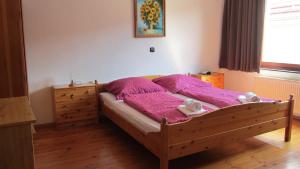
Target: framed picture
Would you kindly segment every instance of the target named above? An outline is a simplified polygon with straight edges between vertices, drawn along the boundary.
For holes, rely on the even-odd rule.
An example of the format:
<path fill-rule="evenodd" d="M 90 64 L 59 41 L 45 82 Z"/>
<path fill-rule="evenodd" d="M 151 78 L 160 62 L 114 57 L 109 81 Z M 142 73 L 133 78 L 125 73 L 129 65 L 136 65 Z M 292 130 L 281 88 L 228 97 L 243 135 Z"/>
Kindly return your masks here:
<path fill-rule="evenodd" d="M 165 0 L 134 0 L 135 16 L 135 37 L 139 38 L 152 37 L 165 37 L 165 24 Z"/>

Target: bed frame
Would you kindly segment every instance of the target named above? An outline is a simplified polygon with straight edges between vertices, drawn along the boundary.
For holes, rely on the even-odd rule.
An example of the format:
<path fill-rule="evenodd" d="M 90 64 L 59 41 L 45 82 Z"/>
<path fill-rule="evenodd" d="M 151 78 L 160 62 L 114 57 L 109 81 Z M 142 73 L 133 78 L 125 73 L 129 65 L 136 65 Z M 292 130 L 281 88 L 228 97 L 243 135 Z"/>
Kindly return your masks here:
<path fill-rule="evenodd" d="M 195 117 L 188 121 L 174 124 L 168 124 L 166 119 L 163 119 L 160 132 L 157 132 L 145 134 L 103 104 L 100 104 L 100 111 L 105 113 L 105 115 L 126 132 L 142 144 L 160 159 L 160 169 L 168 169 L 169 163 L 170 160 L 207 150 L 217 146 L 222 146 L 235 141 L 239 141 L 244 139 L 280 129 L 285 128 L 285 135 L 284 140 L 288 143 L 291 139 L 292 122 L 294 103 L 293 95 L 291 95 L 288 101 L 273 103 L 254 103 L 235 106 L 220 109 L 204 115 Z M 98 84 L 97 87 L 99 92 L 103 92 L 103 84 Z M 144 78 L 152 79 L 159 76 L 147 76 Z"/>

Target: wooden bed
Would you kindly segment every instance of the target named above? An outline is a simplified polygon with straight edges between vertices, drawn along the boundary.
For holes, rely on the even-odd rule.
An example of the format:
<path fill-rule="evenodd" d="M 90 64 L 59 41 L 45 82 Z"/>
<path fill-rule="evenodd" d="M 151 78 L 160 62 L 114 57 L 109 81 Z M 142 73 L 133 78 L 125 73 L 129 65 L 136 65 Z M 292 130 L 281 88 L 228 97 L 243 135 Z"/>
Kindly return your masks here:
<path fill-rule="evenodd" d="M 168 169 L 169 161 L 170 160 L 207 150 L 214 147 L 223 145 L 276 130 L 283 128 L 285 128 L 285 135 L 284 139 L 287 143 L 291 138 L 292 122 L 294 102 L 292 94 L 287 101 L 275 103 L 256 103 L 246 104 L 224 108 L 212 112 L 201 116 L 195 117 L 188 121 L 174 124 L 168 124 L 165 118 L 161 124 L 161 128 L 160 132 L 157 132 L 145 134 L 117 114 L 108 107 L 103 104 L 100 104 L 100 111 L 105 113 L 105 115 L 126 132 L 142 144 L 160 159 L 160 169 Z M 103 91 L 102 84 L 96 84 L 99 92 Z M 152 79 L 159 76 L 148 76 L 144 78 Z"/>

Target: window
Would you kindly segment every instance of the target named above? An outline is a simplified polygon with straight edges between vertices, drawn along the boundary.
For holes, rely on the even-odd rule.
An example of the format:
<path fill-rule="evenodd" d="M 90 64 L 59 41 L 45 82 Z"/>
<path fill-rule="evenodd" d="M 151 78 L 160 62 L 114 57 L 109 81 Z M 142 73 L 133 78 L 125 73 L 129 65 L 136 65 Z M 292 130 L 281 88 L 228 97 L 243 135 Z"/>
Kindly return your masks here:
<path fill-rule="evenodd" d="M 264 27 L 264 37 L 262 57 L 262 68 L 279 69 L 295 71 L 300 71 L 300 0 L 266 0 L 265 20 Z"/>

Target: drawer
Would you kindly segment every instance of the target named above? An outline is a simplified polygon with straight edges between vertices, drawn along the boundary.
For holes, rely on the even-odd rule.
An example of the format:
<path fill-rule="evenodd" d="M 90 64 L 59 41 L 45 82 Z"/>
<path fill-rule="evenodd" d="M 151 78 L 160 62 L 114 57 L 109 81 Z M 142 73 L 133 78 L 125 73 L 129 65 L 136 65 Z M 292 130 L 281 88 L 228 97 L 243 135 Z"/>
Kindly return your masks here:
<path fill-rule="evenodd" d="M 214 84 L 214 88 L 215 87 L 219 88 L 224 89 L 224 85 L 220 83 L 216 83 L 218 84 Z"/>
<path fill-rule="evenodd" d="M 68 109 L 61 109 L 60 111 L 56 110 L 56 114 L 72 113 L 78 113 L 78 114 L 91 111 L 96 111 L 97 109 L 97 107 L 93 105 L 88 105 L 90 106 L 75 107 L 71 107 Z"/>
<path fill-rule="evenodd" d="M 54 96 L 55 98 L 56 103 L 62 102 L 79 101 L 85 100 L 90 98 L 95 100 L 96 95 L 94 86 L 90 88 L 79 88 L 59 90 L 55 90 Z"/>
<path fill-rule="evenodd" d="M 83 87 L 79 88 L 73 88 L 57 89 L 56 88 L 55 93 L 59 95 L 62 95 L 71 93 L 79 95 L 82 94 L 88 95 L 89 94 L 95 94 L 95 87 Z"/>
<path fill-rule="evenodd" d="M 87 99 L 78 101 L 66 102 L 59 102 L 55 104 L 56 112 L 73 111 L 71 110 L 81 109 L 87 107 L 97 107 L 97 103 L 95 99 L 96 98 L 90 98 L 92 99 Z"/>
<path fill-rule="evenodd" d="M 224 80 L 223 77 L 219 76 L 216 76 L 211 78 L 215 81 L 222 82 Z"/>
<path fill-rule="evenodd" d="M 97 112 L 96 110 L 90 110 L 92 111 L 77 113 L 79 112 L 71 112 L 57 115 L 56 118 L 56 123 L 65 123 L 69 122 L 80 121 L 84 120 L 93 119 L 98 117 Z"/>
<path fill-rule="evenodd" d="M 86 111 L 95 110 L 97 109 L 97 106 L 94 104 L 90 104 L 88 105 L 78 105 L 74 106 L 64 105 L 58 105 L 56 109 L 56 114 L 62 114 L 68 112 L 82 112 Z"/>

